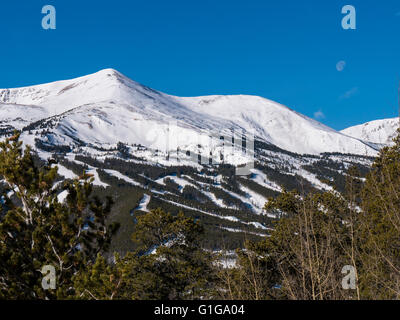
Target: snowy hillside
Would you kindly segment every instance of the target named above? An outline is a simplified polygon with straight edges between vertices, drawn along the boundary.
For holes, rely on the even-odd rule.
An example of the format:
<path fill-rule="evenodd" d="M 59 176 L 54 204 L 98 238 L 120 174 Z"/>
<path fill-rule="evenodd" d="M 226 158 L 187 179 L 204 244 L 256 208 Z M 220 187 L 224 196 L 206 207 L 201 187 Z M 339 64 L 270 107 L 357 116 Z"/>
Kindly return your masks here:
<path fill-rule="evenodd" d="M 365 141 L 372 142 L 372 143 L 388 145 L 392 144 L 392 139 L 395 137 L 396 131 L 399 126 L 399 118 L 391 118 L 387 119 L 377 120 L 354 126 L 345 129 L 341 131 L 342 133 L 355 138 Z"/>
<path fill-rule="evenodd" d="M 116 241 L 129 246 L 131 214 L 136 211 L 144 212 L 160 207 L 171 213 L 182 211 L 196 219 L 201 219 L 207 227 L 207 240 L 212 248 L 227 240 L 228 250 L 246 238 L 266 235 L 279 217 L 265 210 L 264 206 L 270 197 L 276 197 L 283 189 L 307 192 L 314 190 L 344 190 L 346 169 L 354 165 L 365 173 L 379 147 L 363 140 L 363 136 L 350 137 L 277 103 L 260 97 L 243 95 L 192 97 L 178 97 L 162 93 L 131 80 L 114 70 L 106 69 L 93 74 L 75 79 L 22 88 L 0 90 L 0 137 L 11 135 L 14 129 L 22 130 L 22 140 L 33 147 L 41 159 L 52 158 L 60 176 L 70 180 L 85 172 L 92 175 L 94 188 L 103 196 L 113 195 L 117 206 L 112 217 L 127 229 L 127 234 L 119 233 Z M 249 156 L 253 165 L 242 176 L 237 173 L 238 166 L 249 162 Z M 67 194 L 61 188 L 57 198 L 63 202 Z M 248 152 L 252 144 L 248 137 L 256 137 L 253 152 Z M 232 135 L 237 146 L 231 148 Z M 247 137 L 243 144 L 242 135 Z M 199 163 L 199 155 L 204 160 Z"/>
<path fill-rule="evenodd" d="M 260 97 L 254 96 L 238 95 L 240 96 L 217 96 L 190 98 L 177 98 L 177 100 L 182 102 L 191 109 L 204 114 L 209 115 L 215 118 L 223 118 L 243 128 L 248 132 L 255 132 L 256 136 L 260 137 L 272 144 L 289 151 L 301 154 L 317 154 L 325 152 L 334 152 L 360 154 L 374 154 L 376 150 L 372 150 L 368 146 L 356 139 L 351 139 L 328 127 L 316 121 L 298 113 L 278 103 Z"/>
<path fill-rule="evenodd" d="M 10 104 L 0 103 L 0 127 L 11 126 L 19 130 L 30 123 L 40 120 L 49 116 L 48 110 L 45 108 L 40 106 L 32 105 Z"/>
<path fill-rule="evenodd" d="M 304 154 L 318 154 L 324 152 L 333 152 L 366 155 L 376 155 L 376 150 L 357 139 L 342 134 L 314 120 L 304 116 L 282 105 L 260 97 L 243 95 L 233 96 L 211 96 L 191 98 L 176 97 L 156 91 L 131 80 L 114 70 L 106 69 L 93 74 L 75 79 L 22 88 L 0 90 L 0 121 L 19 128 L 24 124 L 46 118 L 53 124 L 46 131 L 45 143 L 66 145 L 79 141 L 96 146 L 113 145 L 120 141 L 130 145 L 137 144 L 166 151 L 178 148 L 194 151 L 200 143 L 205 154 L 216 150 L 221 142 L 217 138 L 214 143 L 217 147 L 210 147 L 209 134 L 229 133 L 232 129 L 238 134 L 245 132 L 249 134 L 254 133 L 259 139 L 289 151 Z"/>

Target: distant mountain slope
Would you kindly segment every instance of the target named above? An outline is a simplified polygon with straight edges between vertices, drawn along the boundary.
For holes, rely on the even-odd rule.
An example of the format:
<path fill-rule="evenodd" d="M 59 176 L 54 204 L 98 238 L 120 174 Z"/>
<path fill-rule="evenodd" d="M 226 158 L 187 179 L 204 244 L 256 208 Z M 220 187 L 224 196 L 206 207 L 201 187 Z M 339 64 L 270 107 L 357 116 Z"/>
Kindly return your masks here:
<path fill-rule="evenodd" d="M 31 123 L 47 117 L 50 115 L 47 109 L 41 106 L 33 105 L 9 104 L 4 103 L 0 103 L 0 126 L 11 126 L 18 129 L 21 129 L 25 126 Z"/>
<path fill-rule="evenodd" d="M 13 134 L 14 128 L 21 129 L 24 143 L 31 145 L 41 159 L 52 158 L 59 168 L 59 174 L 70 180 L 85 171 L 93 176 L 96 193 L 101 197 L 112 195 L 115 202 L 111 219 L 121 224 L 121 229 L 112 241 L 113 250 L 122 253 L 136 249 L 130 239 L 133 231 L 132 212 L 145 212 L 159 207 L 174 214 L 184 209 L 185 214 L 202 221 L 206 227 L 206 248 L 235 249 L 246 240 L 256 239 L 267 235 L 279 217 L 263 208 L 269 197 L 276 197 L 283 189 L 304 192 L 335 189 L 342 193 L 346 185 L 345 171 L 355 165 L 364 176 L 380 146 L 345 135 L 275 102 L 260 97 L 241 95 L 193 97 L 178 97 L 162 93 L 131 80 L 114 70 L 107 69 L 80 78 L 24 88 L 0 90 L 0 139 Z M 256 137 L 254 152 L 243 154 L 244 145 L 248 150 L 248 141 L 241 140 L 243 132 Z M 238 166 L 249 162 L 249 155 L 254 166 L 242 176 L 237 173 Z M 232 130 L 239 142 L 235 149 L 226 151 L 226 144 L 231 140 Z M 62 201 L 66 195 L 60 183 L 58 198 Z M 199 154 L 205 161 L 199 164 Z"/>
<path fill-rule="evenodd" d="M 236 96 L 216 96 L 189 98 L 176 98 L 180 101 L 193 110 L 215 117 L 225 118 L 233 123 L 237 124 L 242 128 L 249 132 L 256 131 L 256 135 L 262 138 L 266 141 L 283 149 L 300 154 L 317 154 L 325 152 L 334 152 L 360 154 L 375 154 L 375 150 L 373 150 L 362 142 L 356 139 L 351 139 L 324 125 L 319 122 L 298 113 L 283 105 L 261 97 L 253 96 L 240 95 Z"/>
<path fill-rule="evenodd" d="M 138 144 L 163 150 L 177 148 L 173 143 L 166 144 L 165 134 L 175 134 L 185 144 L 184 148 L 191 150 L 200 143 L 206 146 L 210 132 L 230 131 L 254 133 L 259 139 L 283 149 L 301 154 L 317 154 L 325 152 L 347 153 L 365 155 L 376 155 L 376 150 L 358 139 L 347 136 L 275 102 L 260 97 L 243 95 L 233 96 L 212 96 L 189 98 L 176 97 L 159 92 L 131 80 L 114 70 L 106 69 L 94 74 L 70 80 L 22 88 L 0 90 L 0 121 L 8 121 L 10 114 L 15 113 L 14 119 L 26 110 L 26 119 L 37 120 L 53 116 L 52 125 L 46 129 L 46 143 L 61 144 L 69 144 L 77 140 L 98 146 L 103 144 L 114 145 L 119 141 L 129 144 Z M 1 112 L 6 106 L 11 111 Z M 27 105 L 25 109 L 16 105 Z M 206 153 L 213 150 L 204 149 Z M 175 123 L 168 128 L 170 122 Z"/>
<path fill-rule="evenodd" d="M 347 135 L 361 140 L 370 142 L 378 144 L 389 145 L 392 143 L 392 139 L 395 137 L 397 128 L 399 127 L 399 118 L 391 118 L 385 119 L 372 121 L 362 124 L 350 127 L 343 130 L 340 132 Z"/>

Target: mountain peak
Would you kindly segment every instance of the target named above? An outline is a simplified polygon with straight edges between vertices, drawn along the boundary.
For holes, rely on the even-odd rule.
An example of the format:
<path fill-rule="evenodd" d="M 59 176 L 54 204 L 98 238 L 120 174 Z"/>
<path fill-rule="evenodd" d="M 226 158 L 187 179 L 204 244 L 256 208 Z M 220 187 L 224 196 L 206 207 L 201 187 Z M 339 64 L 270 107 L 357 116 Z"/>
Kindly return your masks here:
<path fill-rule="evenodd" d="M 85 76 L 83 77 L 89 77 L 87 78 L 99 76 L 100 77 L 120 77 L 122 76 L 126 78 L 125 76 L 124 76 L 118 71 L 112 68 L 105 68 L 107 69 L 102 69 L 92 74 Z"/>
<path fill-rule="evenodd" d="M 120 72 L 115 69 L 111 68 L 104 68 L 106 69 L 102 69 L 97 72 L 97 73 L 101 74 L 100 73 L 117 74 L 120 74 Z"/>
<path fill-rule="evenodd" d="M 0 89 L 0 103 L 36 106 L 44 107 L 48 109 L 51 115 L 61 113 L 82 105 L 112 100 L 118 87 L 122 84 L 130 85 L 130 80 L 115 69 L 108 68 L 99 71 L 95 73 L 71 79 L 24 87 L 8 89 Z"/>
<path fill-rule="evenodd" d="M 67 82 L 82 83 L 102 83 L 119 82 L 117 83 L 125 82 L 129 80 L 132 81 L 127 77 L 123 75 L 123 74 L 116 70 L 111 68 L 108 68 L 97 71 L 97 72 L 80 77 L 68 80 L 63 80 Z"/>
<path fill-rule="evenodd" d="M 165 136 L 164 129 L 172 119 L 180 123 L 176 129 L 180 137 L 184 137 L 187 145 L 198 145 L 197 134 L 209 131 L 220 132 L 226 130 L 244 131 L 255 135 L 263 140 L 286 150 L 298 153 L 317 154 L 323 152 L 337 152 L 363 154 L 376 152 L 363 142 L 335 131 L 278 103 L 260 97 L 244 95 L 230 96 L 187 97 L 183 98 L 165 94 L 142 85 L 128 78 L 115 69 L 107 68 L 82 77 L 23 88 L 0 90 L 0 103 L 11 104 L 15 115 L 23 114 L 29 109 L 20 105 L 31 106 L 30 110 L 38 110 L 30 121 L 61 115 L 55 134 L 60 137 L 73 132 L 77 138 L 90 144 L 113 144 L 119 141 L 131 144 L 139 143 L 146 146 L 155 145 L 151 140 Z M 25 126 L 17 118 L 27 118 L 23 116 L 14 116 L 14 122 Z M 10 122 L 7 110 L 4 107 L 4 120 Z M 165 141 L 160 141 L 156 148 L 162 149 Z"/>

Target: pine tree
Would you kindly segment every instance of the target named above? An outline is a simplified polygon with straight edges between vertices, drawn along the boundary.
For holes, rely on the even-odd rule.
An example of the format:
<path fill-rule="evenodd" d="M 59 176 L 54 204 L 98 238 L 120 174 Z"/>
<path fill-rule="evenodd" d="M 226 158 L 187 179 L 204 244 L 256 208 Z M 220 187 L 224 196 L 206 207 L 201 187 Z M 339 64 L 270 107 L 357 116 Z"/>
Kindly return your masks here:
<path fill-rule="evenodd" d="M 169 299 L 194 299 L 207 296 L 213 280 L 213 270 L 211 264 L 211 255 L 201 248 L 200 241 L 205 229 L 199 222 L 187 217 L 181 212 L 175 217 L 159 208 L 137 218 L 137 224 L 133 238 L 138 246 L 140 269 L 157 288 L 151 291 L 152 298 Z M 148 286 L 141 279 L 138 283 L 133 283 L 137 288 L 136 298 L 140 298 L 141 286 Z"/>
<path fill-rule="evenodd" d="M 379 156 L 375 161 L 369 174 L 366 179 L 365 186 L 362 191 L 362 214 L 360 215 L 362 230 L 360 246 L 361 248 L 361 259 L 363 267 L 363 271 L 360 277 L 361 285 L 364 297 L 370 299 L 400 299 L 400 293 L 400 178 L 400 134 L 394 140 L 394 146 L 382 149 Z"/>
<path fill-rule="evenodd" d="M 113 299 L 152 300 L 156 299 L 169 300 L 208 298 L 213 288 L 214 276 L 211 255 L 202 249 L 199 242 L 203 233 L 203 227 L 192 219 L 185 217 L 182 212 L 174 216 L 159 209 L 135 217 L 137 222 L 134 234 L 131 236 L 137 245 L 137 251 L 128 253 L 123 259 L 116 256 L 113 263 L 108 265 L 101 257 L 86 272 L 75 278 L 78 297 L 89 299 Z"/>
<path fill-rule="evenodd" d="M 97 254 L 106 249 L 116 225 L 106 226 L 106 217 L 110 210 L 112 202 L 109 197 L 104 204 L 98 199 L 91 196 L 92 190 L 92 178 L 85 174 L 71 182 L 64 182 L 63 189 L 68 191 L 68 195 L 64 203 L 60 203 L 57 198 L 58 189 L 55 185 L 57 174 L 57 167 L 50 161 L 40 169 L 34 162 L 31 150 L 28 146 L 23 152 L 19 133 L 15 132 L 13 136 L 0 143 L 0 174 L 8 188 L 3 192 L 0 219 L 0 298 L 13 299 L 42 299 L 65 298 L 75 295 L 71 276 L 84 270 L 88 263 L 96 258 Z M 41 270 L 46 265 L 54 266 L 56 273 L 56 290 L 44 290 L 41 285 L 43 277 Z M 17 200 L 9 198 L 11 193 L 15 193 Z"/>

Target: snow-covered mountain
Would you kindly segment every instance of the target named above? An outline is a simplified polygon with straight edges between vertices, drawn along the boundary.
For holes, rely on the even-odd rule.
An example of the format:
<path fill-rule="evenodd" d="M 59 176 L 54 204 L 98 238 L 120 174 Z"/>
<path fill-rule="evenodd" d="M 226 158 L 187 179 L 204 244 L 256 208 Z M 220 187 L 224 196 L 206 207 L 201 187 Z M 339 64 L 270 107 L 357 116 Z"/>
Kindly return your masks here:
<path fill-rule="evenodd" d="M 336 131 L 314 120 L 300 114 L 278 103 L 256 96 L 239 95 L 233 96 L 178 97 L 162 93 L 142 85 L 111 69 L 105 69 L 91 75 L 69 80 L 22 88 L 0 90 L 0 122 L 2 126 L 11 126 L 20 129 L 39 120 L 50 123 L 40 138 L 46 143 L 62 145 L 74 145 L 77 141 L 96 146 L 111 146 L 121 142 L 131 145 L 138 144 L 155 149 L 164 150 L 179 148 L 193 151 L 199 144 L 203 146 L 205 154 L 213 151 L 212 147 L 207 148 L 210 133 L 246 132 L 254 135 L 260 140 L 286 150 L 301 154 L 317 154 L 325 152 L 332 152 L 365 155 L 375 155 L 377 150 L 362 141 L 361 137 L 353 137 Z M 23 138 L 32 143 L 32 138 L 27 131 Z M 165 139 L 173 135 L 175 139 Z"/>
<path fill-rule="evenodd" d="M 355 138 L 377 144 L 384 145 L 389 145 L 393 143 L 392 139 L 395 137 L 397 128 L 399 127 L 399 118 L 391 118 L 385 119 L 372 121 L 362 124 L 350 127 L 343 130 L 340 132 L 342 133 Z"/>
<path fill-rule="evenodd" d="M 70 80 L 22 88 L 0 90 L 0 138 L 11 134 L 15 128 L 21 130 L 24 143 L 31 145 L 42 159 L 52 158 L 58 167 L 58 173 L 66 179 L 78 177 L 85 171 L 93 176 L 93 184 L 101 196 L 112 195 L 118 205 L 113 213 L 113 219 L 121 224 L 125 231 L 118 234 L 114 244 L 116 250 L 123 252 L 129 244 L 133 220 L 130 214 L 136 210 L 143 212 L 160 207 L 173 214 L 183 209 L 186 214 L 203 221 L 207 227 L 207 239 L 211 248 L 217 247 L 228 238 L 233 247 L 244 238 L 266 236 L 278 217 L 264 210 L 268 198 L 277 196 L 283 189 L 300 191 L 344 189 L 346 169 L 354 165 L 366 173 L 372 160 L 380 146 L 364 141 L 364 136 L 351 137 L 348 133 L 338 132 L 283 105 L 260 97 L 243 95 L 192 97 L 178 97 L 162 93 L 142 85 L 111 69 L 105 69 L 94 74 Z M 237 166 L 249 162 L 250 156 L 253 164 L 244 175 L 238 175 Z M 248 137 L 256 137 L 254 152 L 242 152 L 252 146 Z M 62 202 L 66 195 L 61 183 L 58 198 Z M 236 148 L 228 148 L 233 135 L 236 141 Z M 199 155 L 207 161 L 198 163 Z M 243 144 L 243 132 L 247 140 Z"/>

